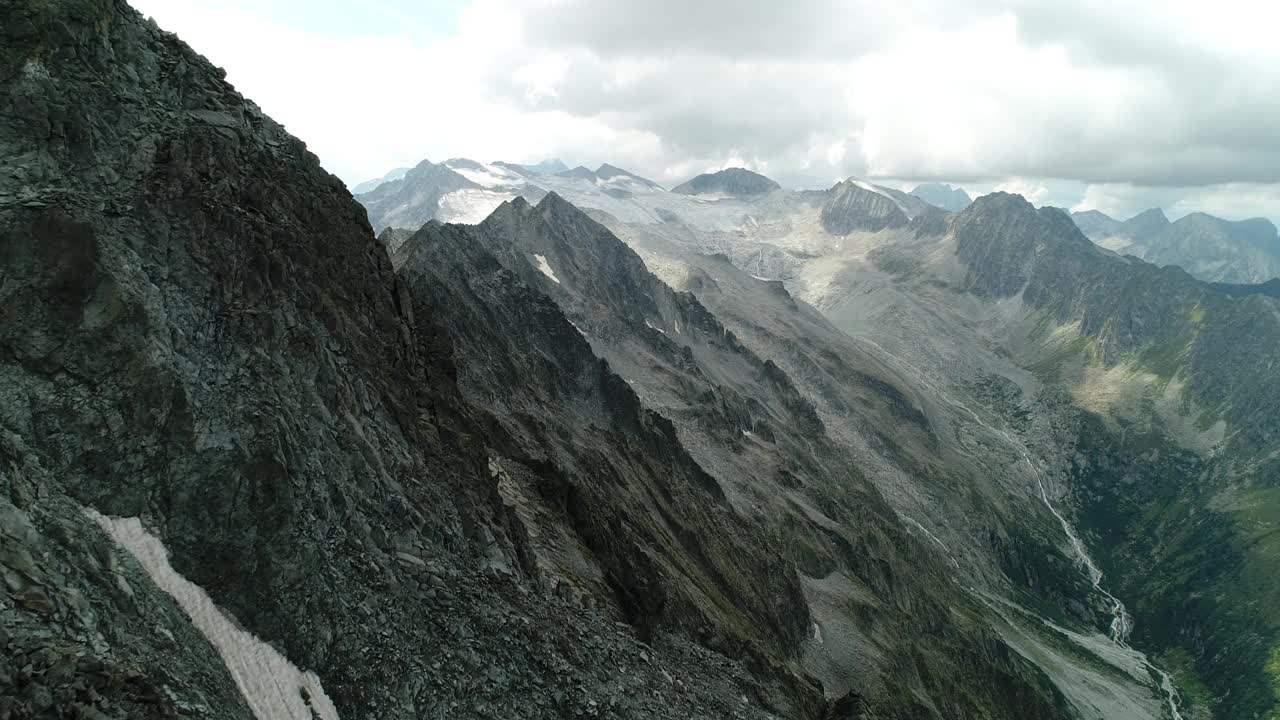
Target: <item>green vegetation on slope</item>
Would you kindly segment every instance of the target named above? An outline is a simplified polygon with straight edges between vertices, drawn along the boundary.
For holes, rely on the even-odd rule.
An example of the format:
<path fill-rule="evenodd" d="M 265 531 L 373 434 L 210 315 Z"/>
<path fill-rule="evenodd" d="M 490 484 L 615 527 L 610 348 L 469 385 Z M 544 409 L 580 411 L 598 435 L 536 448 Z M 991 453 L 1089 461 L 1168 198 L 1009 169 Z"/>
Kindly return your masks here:
<path fill-rule="evenodd" d="M 1090 534 L 1090 544 L 1113 592 L 1124 601 L 1136 618 L 1135 645 L 1169 659 L 1188 707 L 1205 706 L 1218 718 L 1265 717 L 1277 707 L 1277 673 L 1273 667 L 1279 616 L 1274 587 L 1280 563 L 1274 527 L 1268 532 L 1264 526 L 1280 505 L 1280 490 L 1249 491 L 1227 504 L 1223 499 L 1231 492 L 1222 460 L 1206 459 L 1173 444 L 1156 432 L 1126 438 L 1108 427 L 1100 417 L 1087 414 L 1082 421 L 1077 458 L 1072 471 L 1082 527 Z"/>

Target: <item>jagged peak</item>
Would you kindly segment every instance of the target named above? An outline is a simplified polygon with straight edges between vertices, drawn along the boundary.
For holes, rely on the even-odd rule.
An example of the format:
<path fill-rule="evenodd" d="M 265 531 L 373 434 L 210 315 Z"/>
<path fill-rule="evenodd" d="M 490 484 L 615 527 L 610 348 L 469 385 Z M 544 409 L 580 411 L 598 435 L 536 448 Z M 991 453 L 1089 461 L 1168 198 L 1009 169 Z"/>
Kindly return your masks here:
<path fill-rule="evenodd" d="M 1109 221 L 1114 221 L 1114 218 L 1099 210 L 1094 209 L 1072 212 L 1073 217 L 1091 218 Z"/>
<path fill-rule="evenodd" d="M 583 217 L 587 217 L 585 213 L 560 195 L 554 191 L 549 191 L 537 204 L 536 209 L 553 212 L 570 212 Z"/>
<path fill-rule="evenodd" d="M 1162 208 L 1151 208 L 1138 213 L 1125 222 L 1131 223 L 1137 221 L 1153 221 L 1158 220 L 1168 224 L 1168 218 Z"/>
<path fill-rule="evenodd" d="M 653 181 L 622 168 L 606 163 L 602 163 L 594 172 L 597 177 L 602 180 L 607 180 L 618 176 L 629 178 L 651 187 L 662 187 Z"/>
<path fill-rule="evenodd" d="M 995 209 L 1006 208 L 1029 212 L 1033 212 L 1037 209 L 1021 194 L 1002 191 L 994 191 L 994 192 L 981 196 L 974 200 L 970 207 L 963 214 L 978 213 L 988 209 Z"/>

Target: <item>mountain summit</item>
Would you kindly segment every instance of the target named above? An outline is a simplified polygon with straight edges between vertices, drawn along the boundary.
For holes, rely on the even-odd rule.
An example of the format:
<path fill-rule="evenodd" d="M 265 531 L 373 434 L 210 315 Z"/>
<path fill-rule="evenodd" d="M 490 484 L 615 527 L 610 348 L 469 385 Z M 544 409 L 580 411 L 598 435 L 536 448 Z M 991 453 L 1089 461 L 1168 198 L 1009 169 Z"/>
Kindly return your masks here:
<path fill-rule="evenodd" d="M 744 168 L 734 167 L 710 173 L 701 174 L 673 188 L 672 192 L 690 195 L 719 194 L 735 196 L 761 195 L 782 189 L 779 184 L 764 176 Z"/>

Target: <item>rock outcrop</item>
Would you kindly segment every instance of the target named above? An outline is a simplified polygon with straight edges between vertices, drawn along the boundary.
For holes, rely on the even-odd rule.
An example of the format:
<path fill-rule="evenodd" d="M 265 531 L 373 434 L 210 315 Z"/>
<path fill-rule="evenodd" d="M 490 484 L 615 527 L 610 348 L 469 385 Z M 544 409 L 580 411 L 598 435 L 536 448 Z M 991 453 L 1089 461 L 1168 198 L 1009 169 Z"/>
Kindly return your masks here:
<path fill-rule="evenodd" d="M 907 215 L 889 195 L 868 188 L 865 184 L 852 180 L 847 180 L 836 185 L 828 191 L 828 196 L 822 208 L 820 218 L 823 228 L 834 235 L 845 235 L 855 231 L 876 232 L 886 229 L 906 227 L 910 221 Z"/>

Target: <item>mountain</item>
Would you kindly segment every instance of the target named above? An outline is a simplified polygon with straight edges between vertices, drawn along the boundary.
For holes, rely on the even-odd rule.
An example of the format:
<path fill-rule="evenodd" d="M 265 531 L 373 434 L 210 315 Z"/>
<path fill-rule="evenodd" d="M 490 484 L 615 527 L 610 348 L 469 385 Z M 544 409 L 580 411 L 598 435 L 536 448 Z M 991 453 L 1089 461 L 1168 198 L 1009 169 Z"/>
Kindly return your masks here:
<path fill-rule="evenodd" d="M 536 175 L 551 175 L 563 172 L 569 169 L 561 160 L 557 158 L 543 161 L 535 164 L 520 164 L 501 162 L 496 162 L 492 164 L 520 173 L 527 176 Z"/>
<path fill-rule="evenodd" d="M 876 232 L 888 228 L 904 227 L 910 222 L 903 206 L 891 196 L 868 184 L 853 180 L 846 180 L 832 188 L 822 209 L 821 220 L 824 229 L 835 235 L 844 235 L 856 231 Z"/>
<path fill-rule="evenodd" d="M 606 181 L 618 178 L 636 182 L 651 188 L 661 189 L 661 186 L 654 182 L 612 165 L 605 163 L 595 170 L 595 175 L 599 180 Z"/>
<path fill-rule="evenodd" d="M 1070 439 L 1051 429 L 1078 416 L 1056 396 L 1057 390 L 991 347 L 982 319 L 961 315 L 983 307 L 965 293 L 932 298 L 948 281 L 929 272 L 907 282 L 938 250 L 951 228 L 945 215 L 920 215 L 901 228 L 822 239 L 821 211 L 830 194 L 798 194 L 785 204 L 754 202 L 730 212 L 751 212 L 756 219 L 726 236 L 719 228 L 717 215 L 690 214 L 657 222 L 622 222 L 599 213 L 669 285 L 691 292 L 756 352 L 776 363 L 811 401 L 836 445 L 852 449 L 865 476 L 912 532 L 931 543 L 947 564 L 978 582 L 969 586 L 1007 648 L 1035 663 L 1072 705 L 1104 717 L 1162 717 L 1175 695 L 1156 664 L 1124 644 L 1133 615 L 1092 574 L 1097 564 L 1069 516 L 1073 502 L 1063 474 L 1071 454 Z M 753 277 L 765 259 L 788 278 L 785 284 Z M 820 304 L 822 316 L 791 296 L 791 291 Z M 731 254 L 709 258 L 698 253 L 722 247 Z M 1046 622 L 1062 635 L 1042 634 Z M 949 260 L 936 271 L 955 272 Z M 776 213 L 783 213 L 789 225 L 780 225 Z"/>
<path fill-rule="evenodd" d="M 371 222 L 377 230 L 392 227 L 414 230 L 428 220 L 474 224 L 480 222 L 502 202 L 519 197 L 536 202 L 549 192 L 558 192 L 590 206 L 602 205 L 625 217 L 639 213 L 649 217 L 657 211 L 647 199 L 651 196 L 667 194 L 665 190 L 652 181 L 607 163 L 594 170 L 581 166 L 548 174 L 528 171 L 525 167 L 503 162 L 483 163 L 463 158 L 453 158 L 437 165 L 426 161 L 399 182 L 386 184 L 358 198 L 368 211 Z"/>
<path fill-rule="evenodd" d="M 384 183 L 403 178 L 410 168 L 404 167 L 393 169 L 379 178 L 362 182 L 352 187 L 351 191 L 353 195 L 369 192 L 375 189 Z"/>
<path fill-rule="evenodd" d="M 950 212 L 958 212 L 964 210 L 972 201 L 971 197 L 961 188 L 952 186 L 948 184 L 932 183 L 925 183 L 915 187 L 910 194 L 934 206 Z"/>
<path fill-rule="evenodd" d="M 1135 256 L 1159 265 L 1177 265 L 1200 279 L 1212 282 L 1244 284 L 1260 283 L 1280 276 L 1280 236 L 1272 222 L 1261 218 L 1242 221 L 1228 221 L 1202 213 L 1192 213 L 1171 224 L 1160 209 L 1151 209 L 1123 222 L 1117 221 L 1097 211 L 1072 214 L 1077 224 L 1088 237 L 1101 246 L 1114 251 Z"/>
<path fill-rule="evenodd" d="M 874 338 L 914 381 L 915 388 L 936 388 L 935 401 L 953 409 L 966 430 L 957 449 L 989 463 L 993 479 L 1008 478 L 1006 503 L 1025 486 L 1061 520 L 1062 533 L 1103 599 L 1113 596 L 1111 633 L 1151 652 L 1152 667 L 1167 669 L 1185 690 L 1179 700 L 1183 713 L 1210 713 L 1216 717 L 1265 716 L 1271 706 L 1277 619 L 1271 611 L 1277 589 L 1275 533 L 1279 506 L 1269 489 L 1277 475 L 1274 432 L 1280 399 L 1270 382 L 1280 311 L 1270 286 L 1214 286 L 1198 281 L 1177 268 L 1163 268 L 1096 249 L 1062 211 L 1034 208 L 1019 197 L 999 194 L 980 199 L 936 233 L 903 228 L 857 239 L 853 244 L 796 245 L 811 232 L 806 226 L 771 242 L 780 249 L 804 247 L 785 276 L 791 292 L 818 303 L 832 323 L 856 338 Z M 1068 609 L 1074 591 L 1045 584 L 1055 576 L 1021 562 L 1002 565 L 1010 577 L 1025 577 L 1042 599 Z M 936 527 L 931 530 L 954 550 L 952 534 Z M 1003 550 L 1031 547 L 1025 536 Z M 953 530 L 969 513 L 948 519 Z"/>
<path fill-rule="evenodd" d="M 448 275 L 475 293 L 500 291 L 520 282 L 539 289 L 565 314 L 561 326 L 570 337 L 537 351 L 526 347 L 499 354 L 509 358 L 555 357 L 559 347 L 579 343 L 596 354 L 633 389 L 643 405 L 670 419 L 674 435 L 722 491 L 722 500 L 748 523 L 749 531 L 736 549 L 731 547 L 736 529 L 722 526 L 710 533 L 724 549 L 700 550 L 679 567 L 698 567 L 697 558 L 735 564 L 716 572 L 716 584 L 671 572 L 670 598 L 688 598 L 689 607 L 674 614 L 694 617 L 692 629 L 711 621 L 728 636 L 712 640 L 716 647 L 748 646 L 774 663 L 795 662 L 821 680 L 826 695 L 896 715 L 923 693 L 940 715 L 1053 716 L 1052 692 L 1035 680 L 1032 668 L 1000 645 L 992 629 L 938 626 L 937 637 L 904 644 L 919 617 L 958 612 L 980 616 L 984 608 L 975 601 L 957 601 L 949 575 L 920 540 L 910 541 L 893 513 L 781 367 L 754 354 L 691 293 L 677 293 L 648 271 L 642 259 L 604 228 L 553 193 L 534 206 L 516 198 L 475 227 L 427 225 L 396 256 L 403 269 L 440 272 L 455 254 L 486 252 L 516 278 L 487 283 L 484 270 L 460 268 Z M 888 417 L 920 422 L 908 409 L 891 410 L 904 396 L 882 384 L 854 379 L 847 391 Z M 542 323 L 517 317 L 511 328 L 476 343 L 459 366 L 495 371 L 494 348 Z M 565 430 L 524 429 L 512 434 L 529 438 L 529 453 L 544 453 L 574 436 Z M 498 382 L 460 376 L 463 386 L 522 387 L 528 378 L 548 376 L 544 368 L 516 368 Z M 992 658 L 969 677 L 946 679 L 947 670 L 980 648 Z M 460 337 L 473 331 L 485 310 L 502 304 L 488 295 L 477 295 L 475 312 L 454 324 Z M 568 563 L 560 544 L 550 540 L 531 549 L 545 565 Z M 781 585 L 792 599 L 753 605 L 752 597 L 768 586 L 762 577 Z M 534 407 L 534 402 L 492 393 L 475 391 L 484 405 Z M 794 318 L 804 312 L 783 293 L 771 292 L 772 303 Z M 692 591 L 705 586 L 733 591 L 733 603 Z M 849 607 L 878 597 L 883 609 L 858 615 Z M 988 691 L 1008 683 L 1028 687 L 1026 697 Z M 450 299 L 469 295 L 441 280 L 431 284 Z M 854 667 L 832 660 L 862 653 L 867 661 Z M 811 605 L 800 627 L 794 627 L 796 603 Z M 572 453 L 576 447 L 604 447 L 597 441 L 576 443 L 556 452 Z M 678 560 L 684 552 L 676 548 L 665 555 Z M 839 629 L 858 626 L 857 638 Z M 628 517 L 644 519 L 639 505 Z M 675 506 L 690 510 L 689 498 Z"/>
<path fill-rule="evenodd" d="M 1004 598 L 990 607 L 1007 643 L 1039 666 L 1076 707 L 1096 707 L 1098 716 L 1264 716 L 1274 701 L 1270 690 L 1277 621 L 1269 611 L 1277 588 L 1273 531 L 1280 506 L 1267 490 L 1275 473 L 1273 426 L 1280 399 L 1267 380 L 1279 313 L 1271 286 L 1206 285 L 1176 268 L 1159 267 L 1095 247 L 1060 210 L 1037 210 L 1017 196 L 989 195 L 955 216 L 936 211 L 882 229 L 839 236 L 823 226 L 837 210 L 893 198 L 849 181 L 823 193 L 778 193 L 754 200 L 738 199 L 713 214 L 694 204 L 671 204 L 661 221 L 613 216 L 601 206 L 592 211 L 670 285 L 690 291 L 753 349 L 778 364 L 814 404 L 828 431 L 859 451 L 860 466 L 897 514 L 974 577 L 1002 578 L 987 592 Z M 890 423 L 855 410 L 866 401 L 844 396 L 859 375 L 901 390 L 934 430 L 914 442 L 905 422 Z M 1127 677 L 1154 679 L 1155 700 L 1123 682 L 1099 694 L 1098 662 Z M 760 306 L 765 296 L 812 302 L 824 317 L 802 319 Z M 1046 621 L 1072 640 L 1065 646 L 1033 629 Z M 1150 213 L 1136 222 L 1158 225 L 1161 217 Z"/>
<path fill-rule="evenodd" d="M 585 180 L 598 185 L 603 184 L 618 183 L 638 184 L 646 188 L 661 190 L 662 188 L 655 183 L 649 180 L 612 165 L 605 163 L 594 171 L 582 166 L 556 173 L 557 177 Z"/>
<path fill-rule="evenodd" d="M 733 196 L 745 196 L 766 194 L 782 189 L 777 183 L 764 176 L 749 170 L 735 167 L 714 172 L 701 174 L 673 188 L 671 192 L 689 195 L 708 195 L 721 194 Z"/>
<path fill-rule="evenodd" d="M 785 705 L 790 696 L 823 705 L 822 697 L 764 672 L 762 682 L 679 631 L 688 602 L 669 588 L 676 572 L 686 572 L 719 607 L 756 607 L 776 618 L 797 586 L 767 547 L 743 546 L 743 527 L 672 437 L 668 422 L 642 409 L 629 389 L 584 347 L 560 342 L 571 330 L 551 304 L 514 289 L 503 305 L 479 308 L 504 318 L 457 335 L 413 274 L 397 275 L 359 206 L 304 146 L 227 85 L 220 71 L 122 2 L 72 1 L 5 9 L 0 62 L 15 111 L 0 118 L 6 172 L 0 180 L 4 273 L 0 330 L 0 371 L 5 375 L 0 452 L 1 616 L 0 703 L 13 717 L 420 717 L 549 717 L 606 712 L 634 717 L 765 716 L 821 714 Z M 455 364 L 461 342 L 522 329 L 563 354 L 564 364 L 542 363 L 541 406 L 499 418 L 468 398 L 468 367 Z M 578 574 L 601 573 L 585 594 L 533 563 L 529 502 L 542 497 Z M 527 454 L 519 425 L 575 408 L 561 426 L 595 434 L 571 455 Z M 718 571 L 733 566 L 750 573 L 755 603 L 725 594 Z M 805 616 L 785 616 L 787 633 L 804 631 Z M 450 314 L 476 307 L 460 296 Z M 660 620 L 641 637 L 646 617 Z"/>
<path fill-rule="evenodd" d="M 414 227 L 434 218 L 456 198 L 483 198 L 483 187 L 444 164 L 434 164 L 425 160 L 405 173 L 402 178 L 381 184 L 374 189 L 359 196 L 370 215 L 380 218 L 378 228 L 393 226 L 398 227 Z"/>

